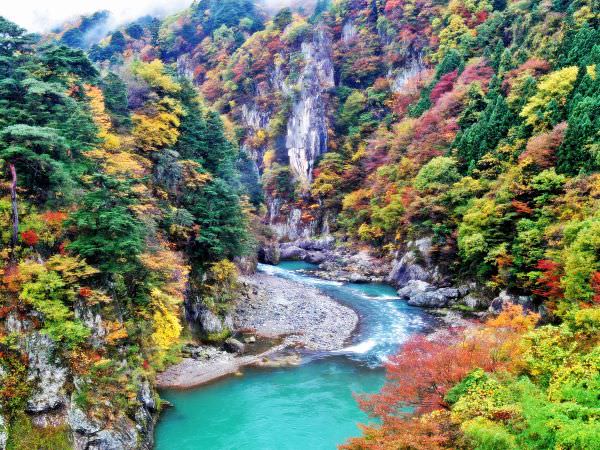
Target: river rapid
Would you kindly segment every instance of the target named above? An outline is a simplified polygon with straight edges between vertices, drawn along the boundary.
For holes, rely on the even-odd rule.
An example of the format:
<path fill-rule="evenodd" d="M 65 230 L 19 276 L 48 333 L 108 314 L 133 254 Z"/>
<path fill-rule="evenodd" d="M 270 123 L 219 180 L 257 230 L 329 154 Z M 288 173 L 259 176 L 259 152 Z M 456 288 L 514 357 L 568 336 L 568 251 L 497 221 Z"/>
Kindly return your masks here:
<path fill-rule="evenodd" d="M 309 450 L 332 449 L 350 437 L 360 435 L 357 423 L 367 423 L 370 419 L 359 409 L 354 394 L 377 392 L 384 383 L 385 373 L 382 367 L 388 357 L 396 352 L 401 344 L 414 334 L 426 331 L 434 325 L 434 319 L 421 309 L 410 306 L 398 298 L 395 288 L 384 284 L 360 284 L 326 281 L 306 273 L 315 266 L 301 262 L 284 262 L 277 266 L 258 266 L 261 271 L 317 287 L 341 303 L 354 309 L 360 317 L 360 323 L 351 343 L 341 351 L 306 355 L 301 366 L 272 369 L 245 369 L 242 377 L 232 377 L 189 391 L 162 391 L 161 396 L 175 406 L 162 415 L 156 431 L 156 449 L 161 450 Z"/>

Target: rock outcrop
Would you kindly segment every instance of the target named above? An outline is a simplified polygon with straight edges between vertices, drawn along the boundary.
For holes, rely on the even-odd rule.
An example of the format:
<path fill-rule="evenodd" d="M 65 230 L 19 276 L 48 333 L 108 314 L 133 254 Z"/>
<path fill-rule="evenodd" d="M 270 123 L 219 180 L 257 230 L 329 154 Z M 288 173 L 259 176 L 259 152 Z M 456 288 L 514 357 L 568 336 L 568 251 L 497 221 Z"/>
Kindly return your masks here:
<path fill-rule="evenodd" d="M 307 188 L 312 178 L 312 172 L 316 159 L 327 150 L 327 133 L 326 106 L 323 96 L 325 91 L 335 86 L 333 65 L 331 56 L 332 50 L 330 38 L 322 28 L 313 33 L 312 39 L 302 43 L 301 50 L 304 57 L 305 66 L 299 81 L 300 89 L 299 98 L 293 106 L 287 128 L 286 145 L 291 171 L 304 188 Z"/>
<path fill-rule="evenodd" d="M 397 253 L 396 258 L 392 264 L 392 269 L 387 279 L 389 283 L 399 287 L 405 286 L 408 282 L 413 280 L 426 281 L 432 283 L 436 283 L 441 281 L 442 277 L 438 268 L 433 264 L 432 257 L 432 240 L 429 236 L 415 241 L 408 242 L 406 246 L 406 251 Z"/>
<path fill-rule="evenodd" d="M 441 308 L 449 306 L 455 302 L 461 297 L 461 293 L 459 289 L 450 287 L 439 288 L 434 286 L 427 282 L 419 280 L 410 280 L 406 285 L 398 291 L 400 297 L 408 300 L 408 305 L 431 308 Z"/>

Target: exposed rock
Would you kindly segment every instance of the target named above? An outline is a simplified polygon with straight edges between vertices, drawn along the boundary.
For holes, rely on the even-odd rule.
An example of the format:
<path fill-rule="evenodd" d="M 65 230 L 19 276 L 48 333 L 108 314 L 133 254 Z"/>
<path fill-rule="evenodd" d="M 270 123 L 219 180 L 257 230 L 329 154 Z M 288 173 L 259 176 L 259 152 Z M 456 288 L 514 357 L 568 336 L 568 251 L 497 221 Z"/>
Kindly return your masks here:
<path fill-rule="evenodd" d="M 223 347 L 227 351 L 231 353 L 236 353 L 241 354 L 245 352 L 245 345 L 241 342 L 238 340 L 234 338 L 228 338 L 224 343 Z"/>
<path fill-rule="evenodd" d="M 258 261 L 265 264 L 276 265 L 280 262 L 281 253 L 278 244 L 264 244 L 259 248 L 258 253 Z"/>
<path fill-rule="evenodd" d="M 468 293 L 461 299 L 461 303 L 470 308 L 478 310 L 485 309 L 490 306 L 490 300 L 484 296 L 476 293 Z"/>
<path fill-rule="evenodd" d="M 324 262 L 327 258 L 327 254 L 323 252 L 317 251 L 313 252 L 308 252 L 305 258 L 306 261 L 313 264 L 320 264 Z"/>
<path fill-rule="evenodd" d="M 82 302 L 75 305 L 75 317 L 81 320 L 87 328 L 91 330 L 91 335 L 88 339 L 88 341 L 93 347 L 98 348 L 103 345 L 105 337 L 108 334 L 102 322 L 102 318 L 98 312 L 93 311 L 93 309 Z"/>
<path fill-rule="evenodd" d="M 74 433 L 88 436 L 97 433 L 103 429 L 106 424 L 105 422 L 90 418 L 85 412 L 75 405 L 73 400 L 67 414 L 69 424 Z"/>
<path fill-rule="evenodd" d="M 68 423 L 73 432 L 74 448 L 78 450 L 128 450 L 151 449 L 153 444 L 153 434 L 155 418 L 146 407 L 140 407 L 136 414 L 136 423 L 123 415 L 110 423 L 90 417 L 72 402 L 67 414 Z"/>
<path fill-rule="evenodd" d="M 447 306 L 459 298 L 460 294 L 458 289 L 454 288 L 438 288 L 424 281 L 418 280 L 410 280 L 407 285 L 398 291 L 399 296 L 408 300 L 408 305 L 433 308 L 441 308 Z"/>
<path fill-rule="evenodd" d="M 148 410 L 152 411 L 156 411 L 156 402 L 153 395 L 149 382 L 146 380 L 141 384 L 138 395 L 139 400 Z"/>
<path fill-rule="evenodd" d="M 57 427 L 65 425 L 67 419 L 65 406 L 58 409 L 36 414 L 29 414 L 33 425 L 40 428 Z"/>
<path fill-rule="evenodd" d="M 133 422 L 125 417 L 120 417 L 110 428 L 104 429 L 90 436 L 76 436 L 75 441 L 77 450 L 131 450 L 143 448 L 151 448 L 149 441 L 142 445 L 138 445 L 138 432 Z"/>
<path fill-rule="evenodd" d="M 27 411 L 37 413 L 55 409 L 67 403 L 64 388 L 68 371 L 65 367 L 61 367 L 54 359 L 53 354 L 55 350 L 55 345 L 51 339 L 47 336 L 38 332 L 32 332 L 25 339 L 25 348 L 27 352 L 29 360 L 29 373 L 28 378 L 36 383 L 33 393 L 27 403 Z"/>
<path fill-rule="evenodd" d="M 521 305 L 524 309 L 529 310 L 535 310 L 531 296 L 518 296 L 510 294 L 507 290 L 502 290 L 496 298 L 493 299 L 489 307 L 489 311 L 493 313 L 497 314 L 503 311 L 507 306 L 511 305 Z"/>
<path fill-rule="evenodd" d="M 422 55 L 419 54 L 414 57 L 403 66 L 395 75 L 391 84 L 392 90 L 394 93 L 400 92 L 404 89 L 409 80 L 427 69 L 426 65 L 423 61 Z"/>
<path fill-rule="evenodd" d="M 280 254 L 281 260 L 305 260 L 308 254 L 307 251 L 299 247 L 289 244 L 291 245 L 286 245 L 281 247 Z"/>
<path fill-rule="evenodd" d="M 309 251 L 319 251 L 332 250 L 335 246 L 335 239 L 331 236 L 327 236 L 316 239 L 308 239 L 298 240 L 292 243 L 290 244 L 303 249 Z M 284 247 L 289 244 L 282 244 Z"/>
<path fill-rule="evenodd" d="M 244 342 L 244 343 L 248 344 L 252 344 L 256 342 L 256 337 L 254 336 L 248 336 L 243 338 Z"/>
<path fill-rule="evenodd" d="M 189 299 L 186 303 L 186 314 L 189 323 L 197 327 L 201 333 L 211 334 L 220 333 L 231 328 L 232 322 L 231 316 L 222 318 L 205 306 L 200 298 L 196 298 L 194 299 Z"/>
<path fill-rule="evenodd" d="M 0 450 L 5 450 L 7 441 L 8 439 L 8 433 L 6 428 L 5 421 L 2 415 L 0 415 Z"/>
<path fill-rule="evenodd" d="M 307 188 L 310 183 L 315 162 L 318 157 L 327 150 L 328 128 L 325 111 L 326 106 L 323 96 L 324 91 L 335 86 L 332 58 L 332 48 L 330 39 L 324 29 L 319 29 L 314 32 L 311 40 L 302 43 L 301 48 L 304 57 L 305 65 L 298 83 L 301 86 L 298 101 L 293 105 L 287 129 L 286 145 L 291 171 L 303 187 Z"/>
<path fill-rule="evenodd" d="M 414 293 L 418 293 L 431 291 L 436 290 L 434 286 L 427 282 L 419 280 L 410 280 L 404 287 L 398 290 L 398 293 L 401 298 L 405 298 L 407 299 L 411 297 Z"/>
<path fill-rule="evenodd" d="M 412 241 L 408 243 L 406 252 L 398 254 L 396 259 L 393 264 L 392 269 L 388 277 L 388 282 L 397 286 L 403 286 L 412 280 L 418 280 L 432 282 L 438 281 L 439 277 L 437 268 L 432 266 L 431 254 L 432 248 L 432 242 L 431 238 L 423 238 L 416 241 Z"/>
<path fill-rule="evenodd" d="M 307 223 L 302 221 L 302 211 L 297 208 L 293 208 L 288 212 L 284 213 L 281 211 L 284 201 L 278 198 L 268 198 L 267 203 L 269 214 L 269 223 L 271 228 L 280 239 L 293 239 L 307 238 L 317 233 L 318 223 L 313 221 Z"/>
<path fill-rule="evenodd" d="M 203 330 L 208 333 L 219 333 L 223 331 L 223 324 L 219 316 L 214 313 L 208 309 L 204 309 L 200 312 L 199 319 L 200 323 Z"/>
<path fill-rule="evenodd" d="M 238 257 L 234 258 L 234 262 L 239 269 L 240 273 L 248 275 L 255 272 L 257 267 L 258 261 L 257 255 L 251 255 L 249 256 Z"/>

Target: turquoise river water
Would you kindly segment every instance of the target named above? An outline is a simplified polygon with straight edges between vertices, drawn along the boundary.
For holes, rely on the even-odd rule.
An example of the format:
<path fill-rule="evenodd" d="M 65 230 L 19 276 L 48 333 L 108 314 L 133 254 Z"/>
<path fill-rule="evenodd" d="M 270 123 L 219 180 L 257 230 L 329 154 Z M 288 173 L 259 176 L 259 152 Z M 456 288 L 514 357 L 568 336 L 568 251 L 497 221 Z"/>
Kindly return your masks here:
<path fill-rule="evenodd" d="M 161 450 L 318 450 L 333 449 L 350 437 L 360 435 L 357 423 L 366 423 L 370 420 L 358 407 L 354 394 L 377 392 L 383 384 L 385 375 L 381 365 L 412 335 L 429 327 L 433 320 L 424 312 L 401 301 L 392 287 L 381 284 L 360 284 L 325 281 L 299 272 L 314 267 L 300 262 L 284 262 L 277 267 L 260 265 L 261 271 L 316 286 L 342 303 L 352 307 L 360 316 L 360 325 L 350 346 L 338 352 L 307 357 L 301 366 L 276 369 L 245 369 L 243 377 L 231 377 L 191 391 L 162 391 L 161 396 L 175 405 L 162 415 L 156 431 L 156 449 Z"/>

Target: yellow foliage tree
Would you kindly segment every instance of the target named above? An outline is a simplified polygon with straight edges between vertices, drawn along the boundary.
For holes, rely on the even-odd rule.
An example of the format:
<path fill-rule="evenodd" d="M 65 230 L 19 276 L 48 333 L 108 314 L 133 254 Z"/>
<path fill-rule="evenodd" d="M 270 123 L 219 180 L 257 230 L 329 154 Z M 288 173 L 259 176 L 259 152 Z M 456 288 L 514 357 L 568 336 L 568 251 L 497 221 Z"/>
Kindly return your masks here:
<path fill-rule="evenodd" d="M 133 63 L 131 69 L 133 73 L 142 79 L 152 87 L 162 91 L 167 94 L 173 94 L 179 92 L 181 89 L 180 85 L 170 76 L 165 73 L 165 66 L 158 58 L 148 63 L 137 61 Z"/>
<path fill-rule="evenodd" d="M 154 312 L 152 318 L 154 331 L 151 337 L 153 343 L 161 350 L 167 350 L 177 343 L 181 334 L 182 328 L 178 315 L 178 306 L 180 302 L 175 298 L 166 294 L 158 289 L 154 289 L 151 293 L 151 301 Z"/>
<path fill-rule="evenodd" d="M 551 73 L 543 78 L 539 83 L 536 94 L 532 96 L 522 110 L 520 116 L 524 118 L 527 124 L 533 126 L 536 131 L 546 131 L 551 125 L 550 117 L 553 112 L 549 105 L 553 104 L 560 108 L 564 106 L 577 78 L 579 69 L 575 66 L 571 66 Z"/>
<path fill-rule="evenodd" d="M 181 106 L 177 101 L 169 98 L 164 98 L 158 105 L 156 114 L 152 116 L 141 114 L 134 114 L 132 118 L 135 126 L 133 132 L 133 134 L 137 147 L 145 151 L 157 151 L 163 148 L 174 145 L 177 141 L 179 136 L 179 132 L 180 118 L 183 114 Z"/>

